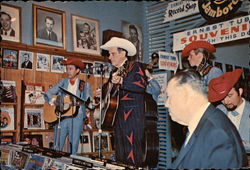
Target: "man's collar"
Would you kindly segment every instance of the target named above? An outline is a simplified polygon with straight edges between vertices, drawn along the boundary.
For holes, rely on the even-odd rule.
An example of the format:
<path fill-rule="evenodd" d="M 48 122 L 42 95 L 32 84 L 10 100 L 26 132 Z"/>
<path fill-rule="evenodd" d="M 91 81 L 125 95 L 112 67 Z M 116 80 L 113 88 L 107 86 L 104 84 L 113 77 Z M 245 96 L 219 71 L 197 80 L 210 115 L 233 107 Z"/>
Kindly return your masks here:
<path fill-rule="evenodd" d="M 127 58 L 125 58 L 125 59 L 120 66 L 116 67 L 118 68 L 124 65 L 124 64 L 127 60 Z"/>

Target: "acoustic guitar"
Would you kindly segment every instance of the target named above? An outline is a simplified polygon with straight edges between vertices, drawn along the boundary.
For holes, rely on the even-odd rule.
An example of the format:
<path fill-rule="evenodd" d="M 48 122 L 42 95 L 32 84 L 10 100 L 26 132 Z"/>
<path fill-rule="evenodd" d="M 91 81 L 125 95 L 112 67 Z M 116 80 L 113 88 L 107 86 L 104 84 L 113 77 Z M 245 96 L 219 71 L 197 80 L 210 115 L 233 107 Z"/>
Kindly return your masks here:
<path fill-rule="evenodd" d="M 101 113 L 102 115 L 102 120 L 101 125 L 102 129 L 111 130 L 113 127 L 116 116 L 117 108 L 118 110 L 119 98 L 119 94 L 118 96 L 120 84 L 113 84 L 110 79 L 108 82 L 103 85 L 103 91 L 102 96 L 103 96 Z M 126 67 L 122 66 L 115 72 L 113 76 L 115 75 L 118 76 L 125 77 L 127 73 Z"/>
<path fill-rule="evenodd" d="M 60 116 L 61 118 L 61 120 L 68 117 L 73 117 L 77 116 L 78 110 L 78 109 L 80 106 L 80 104 L 78 103 L 72 103 L 72 98 L 71 100 L 70 96 L 60 97 L 62 96 L 53 96 L 54 100 L 56 99 L 56 101 L 54 105 L 51 105 L 46 102 L 45 101 L 44 108 L 45 112 L 44 113 L 44 121 L 48 123 L 56 123 L 58 120 Z"/>

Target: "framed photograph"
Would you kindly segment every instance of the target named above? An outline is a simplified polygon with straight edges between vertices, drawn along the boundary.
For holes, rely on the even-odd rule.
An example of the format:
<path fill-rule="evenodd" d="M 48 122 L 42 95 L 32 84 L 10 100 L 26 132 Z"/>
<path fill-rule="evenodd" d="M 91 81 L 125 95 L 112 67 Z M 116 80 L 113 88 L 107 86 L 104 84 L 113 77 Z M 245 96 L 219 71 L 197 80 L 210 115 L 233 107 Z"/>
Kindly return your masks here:
<path fill-rule="evenodd" d="M 18 67 L 18 50 L 7 49 L 3 49 L 2 54 L 2 67 L 4 68 L 17 69 Z"/>
<path fill-rule="evenodd" d="M 137 61 L 139 61 L 143 62 L 143 38 L 142 31 L 141 27 L 133 23 L 130 23 L 126 21 L 122 21 L 122 28 L 123 36 L 134 44 L 136 48 L 137 52 L 134 58 Z"/>
<path fill-rule="evenodd" d="M 86 131 L 82 133 L 80 137 L 80 143 L 78 147 L 78 151 L 76 152 L 81 153 L 85 153 L 92 152 L 91 145 L 91 140 L 90 135 L 88 131 Z"/>
<path fill-rule="evenodd" d="M 101 139 L 101 145 L 102 151 L 110 151 L 110 144 L 109 133 L 107 132 L 102 132 Z M 93 152 L 98 152 L 99 148 L 99 142 L 98 144 L 99 138 L 99 133 L 96 131 L 94 131 L 93 134 Z"/>
<path fill-rule="evenodd" d="M 54 9 L 41 6 L 33 4 L 33 9 L 34 15 L 33 13 L 34 19 L 33 17 L 34 29 L 34 41 L 34 45 L 64 49 L 65 51 L 66 47 L 66 30 L 65 21 L 66 15 L 64 11 Z"/>
<path fill-rule="evenodd" d="M 19 68 L 24 69 L 33 69 L 33 61 L 34 57 L 32 56 L 34 56 L 33 52 L 25 51 L 19 51 Z"/>
<path fill-rule="evenodd" d="M 83 17 L 76 15 L 72 14 L 71 16 L 72 22 L 72 33 L 73 47 L 73 51 L 77 52 L 86 53 L 97 55 L 100 55 L 100 36 L 99 25 L 99 21 L 94 19 Z"/>
<path fill-rule="evenodd" d="M 15 125 L 14 122 L 15 122 L 14 117 L 15 119 L 14 112 L 14 107 L 1 107 L 0 110 L 0 129 L 3 130 L 14 130 Z"/>
<path fill-rule="evenodd" d="M 43 147 L 43 136 L 41 134 L 37 134 L 35 135 L 24 135 L 24 141 L 31 145 L 40 146 L 38 147 Z"/>
<path fill-rule="evenodd" d="M 43 109 L 41 108 L 36 108 L 38 109 L 32 108 L 25 108 L 24 126 L 24 128 L 31 129 L 43 129 L 45 128 L 44 124 L 43 113 Z"/>
<path fill-rule="evenodd" d="M 81 73 L 88 75 L 93 75 L 94 71 L 94 67 L 93 64 L 95 63 L 91 62 L 84 62 L 85 67 L 82 71 L 81 69 Z"/>
<path fill-rule="evenodd" d="M 65 71 L 65 65 L 64 67 L 61 63 L 61 61 L 65 59 L 64 58 L 63 56 L 52 55 L 51 58 L 51 72 L 62 73 Z"/>
<path fill-rule="evenodd" d="M 37 71 L 41 71 L 48 72 L 50 71 L 50 55 L 47 54 L 37 53 L 36 68 Z"/>
<path fill-rule="evenodd" d="M 5 40 L 17 42 L 21 42 L 21 8 L 19 7 L 7 4 L 1 3 L 1 27 L 0 32 L 3 40 Z"/>

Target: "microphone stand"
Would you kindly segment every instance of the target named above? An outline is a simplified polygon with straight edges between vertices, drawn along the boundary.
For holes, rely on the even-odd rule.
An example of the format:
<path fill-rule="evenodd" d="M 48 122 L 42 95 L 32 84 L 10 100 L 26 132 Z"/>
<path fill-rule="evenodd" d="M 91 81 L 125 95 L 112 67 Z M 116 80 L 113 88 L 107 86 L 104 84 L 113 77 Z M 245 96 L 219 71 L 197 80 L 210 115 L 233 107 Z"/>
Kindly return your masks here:
<path fill-rule="evenodd" d="M 103 75 L 104 75 L 103 73 L 104 71 L 102 63 L 100 66 L 100 72 L 101 76 L 100 83 L 100 89 L 101 93 L 100 94 L 100 102 L 99 106 L 100 108 L 99 121 L 98 134 L 99 132 L 98 145 L 99 149 L 98 150 L 98 157 L 100 158 L 102 157 L 101 148 L 102 150 L 101 145 L 102 129 L 101 125 L 102 123 L 102 93 L 103 87 L 102 89 L 103 83 Z"/>
<path fill-rule="evenodd" d="M 56 141 L 57 141 L 55 145 L 55 148 L 54 149 L 58 151 L 61 151 L 60 147 L 60 143 L 61 127 L 61 114 L 63 110 L 64 106 L 64 104 L 62 96 L 57 96 L 56 102 L 56 106 L 60 106 L 59 107 L 56 111 L 58 114 L 58 119 L 57 132 Z"/>

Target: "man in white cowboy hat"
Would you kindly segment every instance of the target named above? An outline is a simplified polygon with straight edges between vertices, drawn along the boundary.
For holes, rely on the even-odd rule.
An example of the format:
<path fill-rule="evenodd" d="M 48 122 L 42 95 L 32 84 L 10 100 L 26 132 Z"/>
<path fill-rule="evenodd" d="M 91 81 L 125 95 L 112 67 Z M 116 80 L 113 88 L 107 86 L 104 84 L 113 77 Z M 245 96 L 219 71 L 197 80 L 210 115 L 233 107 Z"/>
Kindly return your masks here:
<path fill-rule="evenodd" d="M 108 82 L 119 89 L 117 93 L 119 102 L 118 100 L 117 110 L 115 111 L 116 115 L 114 124 L 115 138 L 115 145 L 116 161 L 131 165 L 138 166 L 142 166 L 143 162 L 143 148 L 145 148 L 143 145 L 143 136 L 145 124 L 144 120 L 145 120 L 144 93 L 146 89 L 147 85 L 147 77 L 143 68 L 143 64 L 139 62 L 129 61 L 129 57 L 133 57 L 136 53 L 136 49 L 134 45 L 129 41 L 123 38 L 113 37 L 100 48 L 109 51 L 109 59 L 116 70 L 112 72 Z M 97 97 L 100 93 L 96 92 Z M 102 88 L 105 89 L 105 84 Z M 102 125 L 105 127 L 105 124 Z"/>

